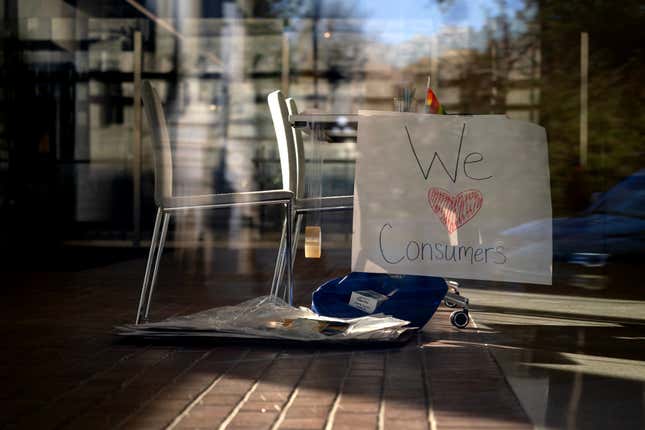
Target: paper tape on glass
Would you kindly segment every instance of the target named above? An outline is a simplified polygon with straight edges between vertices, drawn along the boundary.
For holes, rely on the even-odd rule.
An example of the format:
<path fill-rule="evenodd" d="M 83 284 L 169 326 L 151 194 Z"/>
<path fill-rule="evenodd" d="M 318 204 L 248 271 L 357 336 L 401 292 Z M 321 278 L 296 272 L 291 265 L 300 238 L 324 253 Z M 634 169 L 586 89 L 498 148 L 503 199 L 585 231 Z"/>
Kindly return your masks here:
<path fill-rule="evenodd" d="M 305 229 L 305 258 L 320 258 L 321 254 L 321 230 L 320 226 L 306 226 Z"/>

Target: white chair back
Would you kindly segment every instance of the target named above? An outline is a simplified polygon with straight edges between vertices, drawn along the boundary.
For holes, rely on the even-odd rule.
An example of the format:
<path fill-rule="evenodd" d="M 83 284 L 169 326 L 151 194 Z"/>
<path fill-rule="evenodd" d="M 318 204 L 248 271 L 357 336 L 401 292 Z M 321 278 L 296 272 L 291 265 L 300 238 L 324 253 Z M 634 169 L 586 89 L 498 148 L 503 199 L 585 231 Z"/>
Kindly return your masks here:
<path fill-rule="evenodd" d="M 297 173 L 297 164 L 293 133 L 288 118 L 289 113 L 284 95 L 278 90 L 268 94 L 268 103 L 275 131 L 279 152 L 282 176 L 283 188 L 293 192 L 297 195 L 298 182 Z"/>
<path fill-rule="evenodd" d="M 152 134 L 152 149 L 154 165 L 155 185 L 154 193 L 157 206 L 161 207 L 163 203 L 163 199 L 172 197 L 173 191 L 173 172 L 172 153 L 169 135 L 167 128 L 165 116 L 160 99 L 156 91 L 149 81 L 143 81 L 142 97 L 144 106 Z"/>
<path fill-rule="evenodd" d="M 302 133 L 299 128 L 291 127 L 294 137 L 297 172 L 297 182 L 296 197 L 300 198 L 304 197 L 305 187 L 304 179 L 305 177 L 305 157 Z M 292 98 L 287 98 L 286 101 L 289 115 L 298 115 L 298 109 L 295 100 Z"/>

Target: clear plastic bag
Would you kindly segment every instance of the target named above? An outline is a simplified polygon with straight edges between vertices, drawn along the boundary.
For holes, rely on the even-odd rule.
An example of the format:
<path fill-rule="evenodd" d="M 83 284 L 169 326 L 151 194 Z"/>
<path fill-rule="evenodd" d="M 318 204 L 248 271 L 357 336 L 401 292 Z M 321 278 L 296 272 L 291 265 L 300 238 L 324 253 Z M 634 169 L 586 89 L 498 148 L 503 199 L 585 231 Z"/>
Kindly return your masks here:
<path fill-rule="evenodd" d="M 408 321 L 402 320 L 381 314 L 349 319 L 323 317 L 304 307 L 292 307 L 281 299 L 273 296 L 261 296 L 236 305 L 215 308 L 190 315 L 175 317 L 160 322 L 116 327 L 117 334 L 123 335 L 156 336 L 189 336 L 236 337 L 270 339 L 284 339 L 304 341 L 345 341 L 353 339 L 387 341 L 397 340 L 407 330 Z"/>

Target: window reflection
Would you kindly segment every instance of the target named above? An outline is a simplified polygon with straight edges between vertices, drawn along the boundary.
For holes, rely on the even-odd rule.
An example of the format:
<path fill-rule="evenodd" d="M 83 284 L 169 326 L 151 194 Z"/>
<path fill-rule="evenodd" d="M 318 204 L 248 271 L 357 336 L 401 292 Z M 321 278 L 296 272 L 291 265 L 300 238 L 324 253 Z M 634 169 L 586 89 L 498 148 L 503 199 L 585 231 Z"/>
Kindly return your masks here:
<path fill-rule="evenodd" d="M 442 104 L 451 113 L 497 113 L 543 125 L 548 131 L 554 216 L 579 221 L 599 214 L 629 217 L 631 224 L 624 234 L 631 244 L 642 238 L 642 115 L 637 95 L 641 93 L 640 6 L 637 2 L 599 2 L 592 12 L 581 2 L 462 0 L 341 1 L 337 0 L 221 1 L 130 0 L 122 1 L 11 0 L 3 3 L 0 11 L 4 26 L 0 47 L 2 68 L 0 126 L 0 208 L 5 224 L 7 243 L 23 242 L 27 236 L 55 244 L 102 240 L 137 244 L 149 234 L 154 213 L 151 159 L 148 130 L 144 119 L 141 169 L 133 165 L 134 51 L 134 32 L 143 34 L 143 79 L 151 80 L 163 99 L 176 149 L 177 175 L 174 188 L 181 194 L 270 189 L 281 186 L 275 139 L 265 99 L 270 90 L 280 89 L 297 100 L 300 109 L 350 113 L 363 109 L 392 110 L 392 99 L 400 85 L 423 88 L 429 75 Z M 270 211 L 242 208 L 209 218 L 190 217 L 180 220 L 174 233 L 178 242 L 215 241 L 219 231 L 254 237 L 274 231 L 280 217 Z M 307 148 L 308 154 L 324 151 L 325 165 L 311 168 L 323 170 L 325 194 L 351 194 L 353 187 L 353 143 L 343 141 L 319 149 Z M 591 252 L 611 255 L 612 228 L 585 231 L 588 241 L 563 241 L 575 257 Z M 581 121 L 581 32 L 589 36 L 587 126 Z M 348 233 L 349 214 L 328 218 L 331 231 Z M 55 207 L 50 216 L 55 229 L 40 222 L 34 208 Z M 141 181 L 141 211 L 133 204 L 135 185 Z M 584 158 L 580 129 L 587 129 Z M 423 91 L 417 91 L 418 107 L 422 106 Z M 597 250 L 582 243 L 602 243 Z M 636 254 L 642 254 L 642 247 L 634 244 Z"/>

